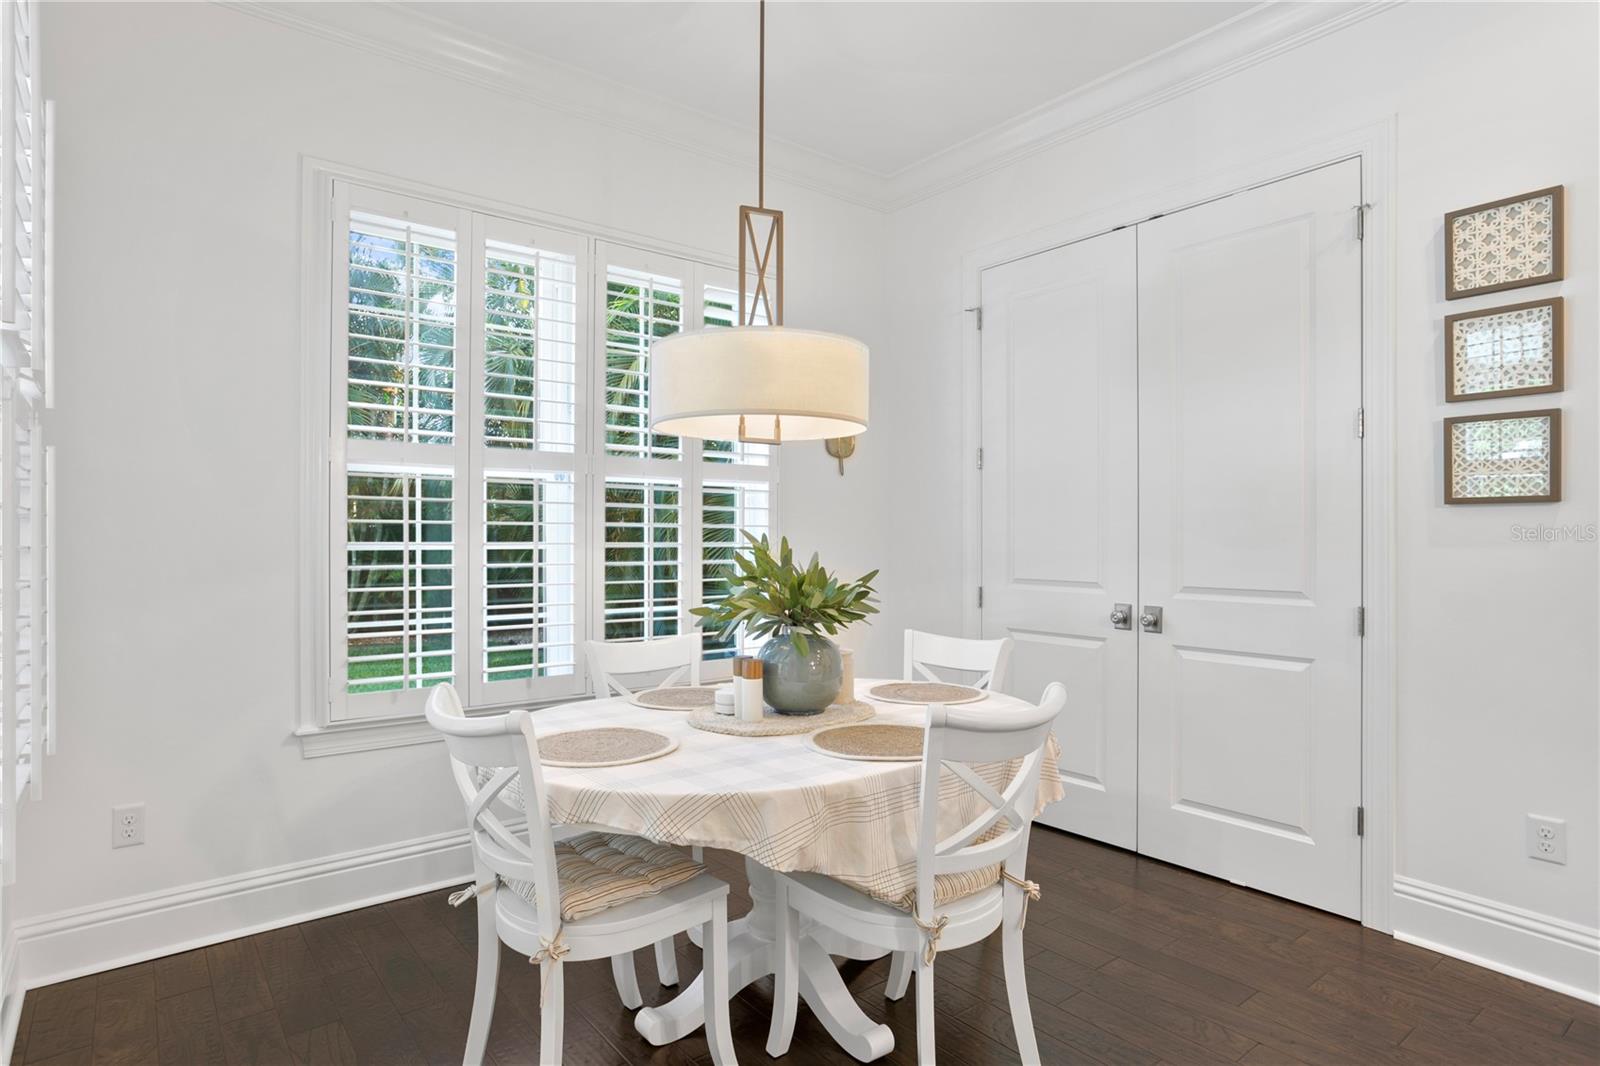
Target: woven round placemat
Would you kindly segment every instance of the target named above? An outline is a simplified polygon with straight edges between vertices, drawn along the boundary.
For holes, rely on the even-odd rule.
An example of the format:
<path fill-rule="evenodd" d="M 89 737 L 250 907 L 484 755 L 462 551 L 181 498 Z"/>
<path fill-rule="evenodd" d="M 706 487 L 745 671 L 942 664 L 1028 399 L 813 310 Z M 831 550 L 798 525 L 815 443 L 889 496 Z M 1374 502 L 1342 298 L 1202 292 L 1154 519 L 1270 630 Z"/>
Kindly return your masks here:
<path fill-rule="evenodd" d="M 678 745 L 676 740 L 653 731 L 631 728 L 606 727 L 553 733 L 537 738 L 542 765 L 560 767 L 602 767 L 642 762 L 665 755 L 676 749 Z"/>
<path fill-rule="evenodd" d="M 868 693 L 869 698 L 890 702 L 920 704 L 962 704 L 983 699 L 988 695 L 981 690 L 967 686 L 937 682 L 889 682 L 874 686 Z"/>
<path fill-rule="evenodd" d="M 810 737 L 810 744 L 821 753 L 840 758 L 871 761 L 916 761 L 922 759 L 923 729 L 917 726 L 894 724 L 865 724 L 840 726 L 820 731 Z"/>
<path fill-rule="evenodd" d="M 630 702 L 642 707 L 661 710 L 688 711 L 713 707 L 716 686 L 669 686 L 641 691 L 631 697 Z"/>
<path fill-rule="evenodd" d="M 780 715 L 769 710 L 760 721 L 747 722 L 707 710 L 692 712 L 687 720 L 689 725 L 705 731 L 740 736 L 771 736 L 803 734 L 831 726 L 864 721 L 876 713 L 870 705 L 859 701 L 832 704 L 819 714 L 808 716 Z"/>

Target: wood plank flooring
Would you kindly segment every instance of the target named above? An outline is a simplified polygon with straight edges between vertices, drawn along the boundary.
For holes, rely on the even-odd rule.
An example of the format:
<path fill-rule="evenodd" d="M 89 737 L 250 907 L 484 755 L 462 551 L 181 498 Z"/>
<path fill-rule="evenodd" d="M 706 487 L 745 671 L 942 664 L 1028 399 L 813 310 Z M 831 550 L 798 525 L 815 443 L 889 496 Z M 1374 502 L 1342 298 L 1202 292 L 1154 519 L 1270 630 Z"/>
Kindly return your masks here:
<path fill-rule="evenodd" d="M 1372 933 L 1354 923 L 1051 830 L 1039 829 L 1032 845 L 1030 872 L 1045 888 L 1027 920 L 1028 982 L 1041 1054 L 1046 1063 L 1158 1064 L 1225 1063 L 1336 1066 L 1359 1063 L 1479 1066 L 1600 1062 L 1600 1008 Z M 441 890 L 40 989 L 26 995 L 13 1061 L 20 1064 L 361 1064 L 460 1063 L 473 987 L 474 909 L 450 909 Z M 942 1062 L 973 1064 L 1017 1061 L 996 936 L 989 943 L 940 954 L 936 981 L 938 1055 Z M 634 1033 L 631 1014 L 617 1002 L 606 962 L 568 964 L 565 1062 L 580 1066 L 709 1062 L 705 1042 L 697 1035 L 665 1048 L 652 1048 Z M 538 972 L 507 952 L 490 1046 L 496 1066 L 520 1066 L 538 1061 Z M 895 1029 L 894 1065 L 915 1062 L 915 992 L 895 1004 L 882 997 L 887 963 L 845 963 L 845 978 L 867 1014 Z M 767 978 L 741 992 L 731 1010 L 739 1056 L 747 1063 L 769 1062 L 764 1050 L 772 988 Z M 793 1049 L 784 1061 L 798 1066 L 849 1061 L 802 1006 Z M 733 886 L 732 915 L 749 909 L 740 859 L 708 852 L 710 866 Z M 640 951 L 636 960 L 646 1003 L 659 1003 L 676 991 L 657 985 L 652 952 Z M 699 968 L 699 952 L 680 937 L 680 972 L 688 981 Z"/>

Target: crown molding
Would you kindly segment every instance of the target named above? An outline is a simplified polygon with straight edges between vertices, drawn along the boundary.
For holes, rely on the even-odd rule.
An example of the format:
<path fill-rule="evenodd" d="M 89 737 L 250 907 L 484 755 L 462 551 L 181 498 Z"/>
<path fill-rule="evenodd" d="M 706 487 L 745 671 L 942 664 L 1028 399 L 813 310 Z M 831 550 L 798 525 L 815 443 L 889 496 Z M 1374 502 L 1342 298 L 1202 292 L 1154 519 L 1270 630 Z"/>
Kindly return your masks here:
<path fill-rule="evenodd" d="M 1405 0 L 1371 0 L 1353 3 L 1316 2 L 1262 3 L 1225 22 L 1042 105 L 999 126 L 885 176 L 885 211 L 898 210 L 1221 80 L 1400 5 Z"/>
<path fill-rule="evenodd" d="M 212 0 L 218 6 L 492 91 L 529 101 L 541 107 L 708 159 L 749 170 L 753 188 L 756 164 L 755 125 L 746 127 L 632 88 L 573 65 L 462 30 L 437 17 L 410 9 L 392 0 L 366 0 L 360 3 L 289 3 L 270 0 Z M 883 176 L 769 135 L 767 142 L 768 178 L 878 211 L 884 209 Z M 637 120 L 643 113 L 652 116 L 649 124 Z"/>
<path fill-rule="evenodd" d="M 1405 0 L 1367 0 L 1363 2 L 1262 3 L 1221 24 L 895 172 L 883 174 L 780 139 L 768 139 L 768 171 L 775 180 L 878 211 L 890 213 L 1222 79 L 1395 7 Z M 718 162 L 753 169 L 753 130 L 637 90 L 578 67 L 455 28 L 447 21 L 388 0 L 353 3 L 286 3 L 269 0 L 212 0 L 221 7 L 455 79 Z M 651 124 L 637 121 L 639 114 L 651 114 Z"/>

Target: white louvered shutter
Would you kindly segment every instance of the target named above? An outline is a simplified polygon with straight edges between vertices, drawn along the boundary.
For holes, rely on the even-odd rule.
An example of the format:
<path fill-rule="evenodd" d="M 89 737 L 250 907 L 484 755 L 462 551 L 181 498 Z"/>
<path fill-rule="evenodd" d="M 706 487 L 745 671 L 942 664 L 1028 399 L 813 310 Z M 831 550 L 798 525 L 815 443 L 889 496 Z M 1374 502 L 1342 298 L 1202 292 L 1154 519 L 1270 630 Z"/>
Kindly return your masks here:
<path fill-rule="evenodd" d="M 463 283 L 458 236 L 467 227 L 466 213 L 440 204 L 341 186 L 336 187 L 336 211 L 346 228 L 336 281 L 338 317 L 335 342 L 344 367 L 343 401 L 334 434 L 336 490 L 343 518 L 334 532 L 330 565 L 339 577 L 331 660 L 335 680 L 334 717 L 351 719 L 419 712 L 430 685 L 459 678 L 462 663 L 461 592 L 469 427 L 461 397 L 467 332 L 457 321 Z"/>
<path fill-rule="evenodd" d="M 735 555 L 749 555 L 745 533 L 758 537 L 771 533 L 771 487 L 766 483 L 723 482 L 707 480 L 701 487 L 700 561 L 701 571 L 701 603 L 712 605 L 726 598 L 730 591 L 730 580 L 736 572 Z M 706 634 L 703 641 L 705 659 L 728 658 L 751 650 L 753 643 L 742 635 L 723 637 Z"/>
<path fill-rule="evenodd" d="M 653 434 L 649 430 L 649 346 L 654 339 L 679 332 L 683 325 L 683 286 L 682 279 L 611 264 L 606 275 L 605 336 L 605 446 L 607 455 L 649 459 L 677 459 L 682 453 L 680 438 Z"/>
<path fill-rule="evenodd" d="M 679 634 L 682 623 L 681 520 L 681 490 L 679 481 L 618 478 L 607 477 L 604 485 L 603 554 L 603 640 L 641 640 Z"/>

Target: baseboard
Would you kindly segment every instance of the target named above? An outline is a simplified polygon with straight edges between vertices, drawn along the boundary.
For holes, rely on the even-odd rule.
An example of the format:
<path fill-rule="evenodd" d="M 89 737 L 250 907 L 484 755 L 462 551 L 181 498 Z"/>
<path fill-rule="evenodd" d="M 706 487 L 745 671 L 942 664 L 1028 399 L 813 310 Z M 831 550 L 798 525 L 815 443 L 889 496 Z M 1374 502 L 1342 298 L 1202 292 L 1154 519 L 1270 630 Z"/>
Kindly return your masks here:
<path fill-rule="evenodd" d="M 1588 1002 L 1600 1004 L 1600 931 L 1523 909 L 1406 877 L 1395 877 L 1394 937 Z"/>
<path fill-rule="evenodd" d="M 463 882 L 471 877 L 471 859 L 465 830 L 460 830 L 150 893 L 18 922 L 15 929 L 17 981 L 6 986 L 20 991 Z"/>

